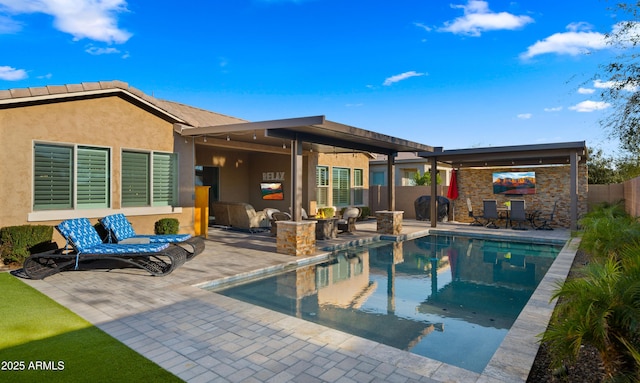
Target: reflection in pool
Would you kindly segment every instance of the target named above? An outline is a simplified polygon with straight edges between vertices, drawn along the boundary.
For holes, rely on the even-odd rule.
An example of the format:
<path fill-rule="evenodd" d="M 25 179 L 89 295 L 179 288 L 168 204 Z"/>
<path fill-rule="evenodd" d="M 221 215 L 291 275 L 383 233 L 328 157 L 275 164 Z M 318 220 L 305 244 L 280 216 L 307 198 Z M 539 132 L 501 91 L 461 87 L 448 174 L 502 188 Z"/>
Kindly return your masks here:
<path fill-rule="evenodd" d="M 215 292 L 274 310 L 476 372 L 481 373 L 560 250 L 561 246 L 495 241 L 471 238 L 433 235 L 403 242 L 377 242 L 367 246 L 350 248 L 335 253 L 331 260 L 320 264 L 301 267 L 292 271 Z"/>

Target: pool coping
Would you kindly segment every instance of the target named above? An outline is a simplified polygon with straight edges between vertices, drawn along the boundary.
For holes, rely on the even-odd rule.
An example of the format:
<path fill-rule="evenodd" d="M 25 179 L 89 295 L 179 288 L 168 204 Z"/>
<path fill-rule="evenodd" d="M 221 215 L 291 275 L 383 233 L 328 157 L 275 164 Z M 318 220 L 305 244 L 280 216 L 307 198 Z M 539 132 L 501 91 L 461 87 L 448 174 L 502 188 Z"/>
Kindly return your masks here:
<path fill-rule="evenodd" d="M 334 251 L 379 241 L 400 242 L 434 234 L 512 241 L 522 241 L 527 243 L 564 245 L 554 261 L 483 371 L 478 373 L 422 356 L 403 351 L 411 355 L 408 359 L 414 362 L 422 360 L 424 365 L 437 370 L 424 375 L 434 379 L 447 378 L 441 381 L 460 378 L 478 383 L 489 383 L 526 382 L 539 348 L 539 335 L 546 330 L 557 301 L 551 299 L 558 282 L 564 281 L 568 275 L 580 243 L 580 237 L 572 237 L 568 239 L 534 238 L 523 235 L 506 236 L 487 233 L 473 233 L 431 228 L 407 234 L 394 235 L 382 234 L 350 241 L 337 245 L 323 247 L 320 253 L 312 257 L 292 261 L 282 264 L 194 285 L 194 287 L 210 290 L 251 279 L 256 279 L 298 267 L 321 262 L 329 258 Z M 413 368 L 403 363 L 403 367 L 420 374 L 426 372 L 426 367 Z"/>

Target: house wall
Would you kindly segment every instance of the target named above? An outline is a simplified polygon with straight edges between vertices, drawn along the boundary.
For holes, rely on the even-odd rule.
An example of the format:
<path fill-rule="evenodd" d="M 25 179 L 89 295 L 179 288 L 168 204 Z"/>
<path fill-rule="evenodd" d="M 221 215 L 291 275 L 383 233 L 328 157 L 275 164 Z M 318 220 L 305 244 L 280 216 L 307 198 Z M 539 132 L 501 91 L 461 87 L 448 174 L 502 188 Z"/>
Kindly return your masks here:
<path fill-rule="evenodd" d="M 174 133 L 172 124 L 120 97 L 110 96 L 84 100 L 70 100 L 0 109 L 0 129 L 2 136 L 0 143 L 0 180 L 2 184 L 0 191 L 0 227 L 28 224 L 54 225 L 67 218 L 86 217 L 95 223 L 96 219 L 119 210 L 120 202 L 121 150 L 134 149 L 174 152 Z M 33 187 L 33 146 L 35 142 L 44 143 L 77 144 L 111 148 L 111 209 L 97 209 L 36 212 L 32 211 Z M 155 208 L 142 208 L 123 210 L 139 233 L 153 233 L 153 222 L 162 217 L 172 217 L 180 220 L 180 232 L 193 232 L 193 205 L 156 214 Z M 62 239 L 56 235 L 57 242 Z"/>
<path fill-rule="evenodd" d="M 249 200 L 256 210 L 262 210 L 265 208 L 275 208 L 281 211 L 288 212 L 291 204 L 291 182 L 292 178 L 291 169 L 291 159 L 290 155 L 285 155 L 266 153 L 251 153 L 248 178 L 248 184 Z M 283 186 L 284 200 L 280 201 L 270 200 L 263 200 L 261 195 L 260 184 L 261 181 L 272 182 L 282 182 Z M 270 176 L 276 177 L 279 173 L 284 174 L 284 178 L 282 181 L 278 180 L 269 180 Z"/>
<path fill-rule="evenodd" d="M 531 195 L 517 196 L 517 199 L 524 199 L 527 210 L 539 210 L 543 212 L 550 213 L 556 200 L 558 201 L 554 224 L 561 227 L 570 227 L 570 165 L 557 166 L 509 169 L 502 168 L 498 171 L 535 171 L 536 177 L 536 194 Z M 458 171 L 457 178 L 459 198 L 454 201 L 454 220 L 461 222 L 471 222 L 472 218 L 468 217 L 468 211 L 465 199 L 470 198 L 474 211 L 481 211 L 483 199 L 496 199 L 499 205 L 515 197 L 493 194 L 492 181 L 492 174 L 498 169 L 485 169 L 465 168 Z M 587 180 L 587 169 L 586 164 L 578 164 L 578 217 L 587 212 L 588 187 Z"/>
<path fill-rule="evenodd" d="M 311 214 L 315 213 L 314 207 L 317 207 L 316 201 L 315 170 L 315 166 L 329 166 L 329 171 L 330 185 L 328 193 L 328 201 L 332 202 L 333 194 L 331 177 L 333 167 L 347 168 L 350 169 L 351 186 L 353 191 L 353 169 L 363 169 L 363 185 L 364 189 L 363 196 L 363 201 L 364 205 L 368 205 L 369 197 L 369 156 L 362 153 L 341 153 L 337 154 L 325 153 L 317 153 L 317 162 L 313 167 L 309 166 L 309 170 L 311 175 L 308 179 L 311 186 L 309 195 L 310 197 L 310 210 Z M 351 192 L 351 201 L 353 206 L 353 192 Z M 342 207 L 337 207 L 338 210 Z"/>
<path fill-rule="evenodd" d="M 431 166 L 427 159 L 422 159 L 422 161 L 403 162 L 399 161 L 395 162 L 394 167 L 395 171 L 394 178 L 394 182 L 396 186 L 402 186 L 403 180 L 404 172 L 408 170 L 417 170 L 421 175 L 427 172 L 430 172 Z M 387 163 L 371 162 L 369 166 L 371 177 L 375 171 L 384 174 L 384 182 L 383 186 L 387 186 Z M 438 173 L 441 178 L 441 185 L 448 185 L 451 172 L 451 168 L 438 167 Z"/>
<path fill-rule="evenodd" d="M 196 152 L 195 166 L 214 166 L 219 168 L 219 177 L 220 181 L 219 200 L 229 202 L 245 202 L 250 203 L 250 196 L 248 184 L 250 168 L 250 152 L 233 150 L 227 150 L 222 148 L 202 145 L 198 145 Z"/>

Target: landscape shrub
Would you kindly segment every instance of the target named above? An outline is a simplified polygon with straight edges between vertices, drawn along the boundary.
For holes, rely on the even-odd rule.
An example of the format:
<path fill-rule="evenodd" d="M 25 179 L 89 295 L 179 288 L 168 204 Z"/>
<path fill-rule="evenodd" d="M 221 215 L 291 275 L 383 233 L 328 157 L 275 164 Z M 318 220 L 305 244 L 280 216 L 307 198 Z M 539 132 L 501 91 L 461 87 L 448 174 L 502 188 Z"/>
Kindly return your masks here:
<path fill-rule="evenodd" d="M 604 258 L 614 255 L 619 254 L 624 247 L 636 240 L 640 239 L 640 223 L 637 218 L 626 213 L 623 202 L 619 202 L 614 204 L 602 204 L 595 207 L 583 218 L 580 221 L 580 225 L 583 229 L 581 244 L 581 248 L 587 252 L 593 257 L 598 258 Z"/>
<path fill-rule="evenodd" d="M 172 218 L 163 218 L 155 222 L 155 234 L 178 234 L 179 228 L 179 223 L 178 219 Z"/>
<path fill-rule="evenodd" d="M 12 226 L 0 228 L 0 255 L 4 264 L 22 264 L 27 257 L 31 254 L 46 251 L 52 248 L 53 227 L 44 225 L 23 225 L 19 226 Z"/>
<path fill-rule="evenodd" d="M 363 206 L 359 208 L 361 209 L 361 214 L 359 218 L 357 219 L 361 220 L 365 220 L 368 219 L 371 214 L 371 210 L 370 207 L 367 206 Z"/>
<path fill-rule="evenodd" d="M 580 220 L 584 231 L 581 246 L 592 255 L 590 262 L 580 271 L 580 275 L 559 285 L 554 294 L 553 299 L 558 298 L 558 304 L 547 330 L 542 336 L 542 341 L 549 344 L 554 368 L 558 368 L 564 363 L 575 363 L 581 348 L 585 345 L 590 345 L 597 350 L 603 363 L 607 380 L 612 381 L 640 381 L 640 231 L 637 220 L 627 214 L 619 204 L 599 206 Z"/>

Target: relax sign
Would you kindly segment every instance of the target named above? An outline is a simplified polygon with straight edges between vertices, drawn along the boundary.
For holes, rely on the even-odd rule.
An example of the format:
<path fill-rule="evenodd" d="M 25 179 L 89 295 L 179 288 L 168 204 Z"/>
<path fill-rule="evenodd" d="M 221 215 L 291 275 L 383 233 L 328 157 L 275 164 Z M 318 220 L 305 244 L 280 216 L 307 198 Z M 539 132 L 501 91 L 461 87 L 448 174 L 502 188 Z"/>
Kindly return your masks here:
<path fill-rule="evenodd" d="M 286 172 L 264 172 L 263 171 L 262 176 L 263 181 L 284 181 L 285 173 Z"/>

